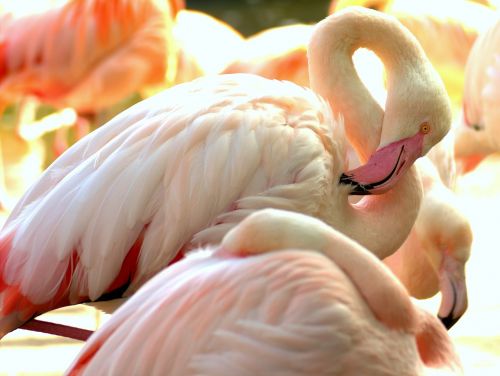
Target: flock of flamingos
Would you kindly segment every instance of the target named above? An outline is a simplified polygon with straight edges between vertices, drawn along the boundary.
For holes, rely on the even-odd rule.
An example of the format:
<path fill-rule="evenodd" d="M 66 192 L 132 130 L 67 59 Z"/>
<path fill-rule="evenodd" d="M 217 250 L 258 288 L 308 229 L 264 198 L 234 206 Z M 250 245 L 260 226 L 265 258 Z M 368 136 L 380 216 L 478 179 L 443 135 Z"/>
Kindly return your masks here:
<path fill-rule="evenodd" d="M 182 0 L 71 0 L 32 15 L 0 14 L 0 111 L 9 115 L 18 138 L 76 129 L 77 143 L 57 146 L 57 157 L 19 197 L 13 197 L 0 168 L 0 205 L 9 214 L 0 233 L 0 338 L 19 327 L 87 340 L 67 375 L 459 375 L 463 365 L 447 332 L 467 311 L 468 301 L 465 271 L 474 235 L 469 220 L 457 204 L 456 177 L 473 170 L 489 154 L 500 151 L 500 137 L 495 133 L 500 117 L 500 16 L 493 1 L 364 1 L 332 1 L 325 19 L 314 25 L 293 25 L 274 28 L 246 38 L 225 23 L 203 13 L 185 9 Z M 36 316 L 59 307 L 122 297 L 130 297 L 96 333 L 36 320 Z M 142 100 L 101 124 L 103 113 L 128 97 Z M 430 313 L 415 301 L 441 293 L 439 311 Z M 37 109 L 48 105 L 54 112 L 43 118 L 37 117 Z"/>

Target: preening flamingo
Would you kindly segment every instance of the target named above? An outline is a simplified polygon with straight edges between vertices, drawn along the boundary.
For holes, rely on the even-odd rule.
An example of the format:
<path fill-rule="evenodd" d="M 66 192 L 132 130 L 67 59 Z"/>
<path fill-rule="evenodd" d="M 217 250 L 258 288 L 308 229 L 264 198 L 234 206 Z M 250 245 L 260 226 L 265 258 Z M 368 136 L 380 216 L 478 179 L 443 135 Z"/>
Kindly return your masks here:
<path fill-rule="evenodd" d="M 428 154 L 437 166 L 430 163 L 420 163 L 420 171 L 424 176 L 424 202 L 421 207 L 416 224 L 404 244 L 386 261 L 391 268 L 404 283 L 411 295 L 420 298 L 427 298 L 436 294 L 441 288 L 443 297 L 439 315 L 447 327 L 451 327 L 463 314 L 467 307 L 467 293 L 464 270 L 470 251 L 472 238 L 470 224 L 458 208 L 453 190 L 455 184 L 456 172 L 453 150 L 453 134 L 449 133 Z M 314 26 L 297 24 L 269 29 L 247 39 L 239 59 L 226 68 L 225 72 L 248 72 L 275 79 L 286 79 L 302 85 L 309 85 L 308 74 L 303 72 L 307 66 L 306 47 Z M 360 49 L 352 56 L 359 76 L 380 105 L 384 106 L 386 96 L 383 72 L 383 68 L 369 50 Z M 438 222 L 448 216 L 455 226 L 448 226 L 449 222 Z M 355 155 L 351 162 L 357 159 Z"/>
<path fill-rule="evenodd" d="M 500 19 L 495 24 L 478 37 L 467 61 L 462 115 L 456 130 L 456 140 L 455 151 L 457 159 L 460 163 L 462 172 L 470 171 L 487 155 L 494 152 L 500 151 L 500 28 Z"/>
<path fill-rule="evenodd" d="M 0 333 L 5 334 L 37 314 L 62 305 L 132 293 L 146 281 L 186 251 L 200 244 L 218 243 L 227 231 L 253 211 L 268 207 L 292 210 L 317 217 L 361 243 L 381 258 L 389 255 L 403 243 L 417 215 L 421 197 L 421 184 L 412 164 L 444 136 L 449 129 L 451 116 L 450 105 L 441 81 L 413 36 L 395 18 L 367 9 L 353 8 L 327 18 L 317 25 L 309 45 L 310 78 L 314 92 L 291 83 L 269 80 L 253 75 L 226 75 L 207 77 L 173 87 L 128 109 L 68 149 L 22 197 L 0 233 Z M 358 46 L 370 47 L 379 54 L 388 68 L 388 95 L 385 114 L 363 86 L 355 73 L 350 56 Z M 363 150 L 368 162 L 352 171 L 345 171 L 343 115 L 347 136 Z M 355 205 L 349 203 L 348 194 L 381 194 L 368 196 Z"/>
<path fill-rule="evenodd" d="M 420 375 L 441 371 L 445 374 L 461 374 L 461 365 L 446 331 L 435 317 L 413 305 L 405 290 L 379 260 L 358 244 L 319 220 L 301 214 L 271 209 L 264 209 L 249 216 L 227 234 L 219 247 L 193 253 L 175 265 L 161 272 L 134 295 L 89 339 L 66 374 L 71 375 L 109 374 L 114 375 L 142 374 L 155 375 L 261 375 L 265 374 L 308 375 Z"/>
<path fill-rule="evenodd" d="M 405 0 L 331 0 L 329 12 L 331 13 L 352 5 L 361 5 L 379 10 L 395 16 L 415 35 L 435 68 L 443 79 L 453 105 L 458 108 L 461 106 L 464 83 L 464 68 L 468 55 L 477 36 L 489 26 L 496 18 L 495 12 L 489 7 L 466 0 L 442 0 L 438 1 L 428 0 L 421 0 L 417 1 Z"/>
<path fill-rule="evenodd" d="M 438 171 L 429 158 L 425 157 L 416 161 L 424 185 L 424 195 L 418 216 L 410 234 L 401 247 L 393 254 L 383 261 L 393 271 L 412 296 L 421 299 L 429 298 L 441 290 L 442 295 L 441 305 L 439 309 L 439 316 L 447 328 L 451 328 L 466 311 L 468 303 L 465 276 L 465 265 L 469 258 L 472 245 L 472 231 L 470 222 L 460 208 L 457 197 L 453 191 L 444 184 Z"/>

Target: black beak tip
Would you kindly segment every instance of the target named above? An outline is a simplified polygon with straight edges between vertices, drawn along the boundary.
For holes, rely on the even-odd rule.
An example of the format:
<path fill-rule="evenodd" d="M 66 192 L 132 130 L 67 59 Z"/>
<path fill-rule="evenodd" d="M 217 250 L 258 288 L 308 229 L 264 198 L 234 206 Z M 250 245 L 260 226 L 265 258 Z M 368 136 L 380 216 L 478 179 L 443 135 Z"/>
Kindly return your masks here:
<path fill-rule="evenodd" d="M 440 320 L 447 330 L 449 330 L 454 326 L 457 321 L 459 321 L 460 317 L 458 317 L 454 318 L 451 312 L 448 316 L 444 317 L 438 316 L 439 320 Z"/>
<path fill-rule="evenodd" d="M 352 179 L 352 176 L 349 176 L 343 173 L 342 174 L 339 180 L 339 184 L 342 184 L 349 185 L 353 188 L 349 194 L 352 195 L 369 195 L 372 193 L 365 186 Z"/>

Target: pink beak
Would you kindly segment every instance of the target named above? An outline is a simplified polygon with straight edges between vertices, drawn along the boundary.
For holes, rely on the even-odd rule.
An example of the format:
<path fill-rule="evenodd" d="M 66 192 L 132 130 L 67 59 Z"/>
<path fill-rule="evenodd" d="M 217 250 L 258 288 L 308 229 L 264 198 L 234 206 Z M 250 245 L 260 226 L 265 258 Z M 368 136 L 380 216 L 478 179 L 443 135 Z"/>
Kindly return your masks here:
<path fill-rule="evenodd" d="M 419 131 L 416 135 L 394 142 L 377 150 L 370 158 L 366 164 L 342 174 L 339 181 L 340 184 L 347 184 L 352 186 L 352 190 L 350 194 L 355 195 L 381 194 L 386 192 L 392 188 L 403 174 L 410 168 L 417 158 L 422 157 L 423 141 L 424 134 Z"/>

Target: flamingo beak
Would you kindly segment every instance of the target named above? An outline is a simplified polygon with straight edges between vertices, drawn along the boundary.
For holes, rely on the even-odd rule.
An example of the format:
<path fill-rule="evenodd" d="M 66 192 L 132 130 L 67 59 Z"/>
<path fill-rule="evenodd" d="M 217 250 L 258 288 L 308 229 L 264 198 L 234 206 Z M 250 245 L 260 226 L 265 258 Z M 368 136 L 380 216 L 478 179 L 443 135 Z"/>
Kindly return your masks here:
<path fill-rule="evenodd" d="M 442 298 L 441 304 L 439 310 L 438 317 L 446 328 L 448 330 L 460 319 L 465 312 L 468 305 L 467 290 L 465 280 L 465 264 L 447 254 L 443 259 L 440 269 L 439 276 L 439 281 Z"/>
<path fill-rule="evenodd" d="M 403 174 L 410 168 L 417 158 L 422 156 L 424 134 L 419 131 L 416 135 L 394 142 L 379 149 L 371 156 L 367 163 L 357 168 L 342 174 L 338 184 L 352 185 L 352 190 L 349 194 L 356 195 L 381 194 L 386 192 L 392 188 Z"/>

